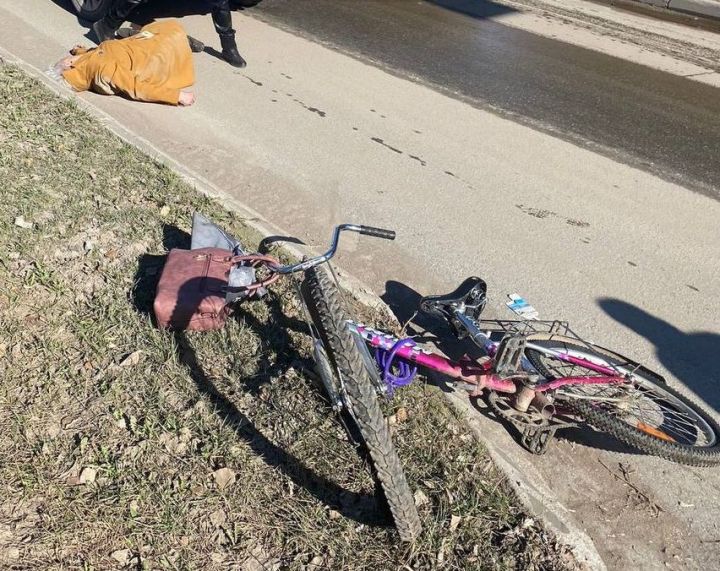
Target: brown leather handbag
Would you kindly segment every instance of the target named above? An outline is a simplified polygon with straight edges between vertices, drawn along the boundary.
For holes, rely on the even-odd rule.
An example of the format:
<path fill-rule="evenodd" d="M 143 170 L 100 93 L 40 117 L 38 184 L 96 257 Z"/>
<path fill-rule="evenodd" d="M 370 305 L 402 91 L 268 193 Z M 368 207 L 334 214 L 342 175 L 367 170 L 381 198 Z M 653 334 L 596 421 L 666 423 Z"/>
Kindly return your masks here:
<path fill-rule="evenodd" d="M 226 303 L 226 297 L 229 275 L 234 263 L 234 256 L 227 250 L 216 248 L 202 248 L 194 250 L 172 249 L 169 253 L 158 284 L 154 304 L 154 313 L 159 327 L 177 330 L 210 330 L 222 328 L 231 308 Z"/>
<path fill-rule="evenodd" d="M 222 328 L 231 311 L 232 302 L 263 294 L 266 288 L 281 276 L 272 272 L 263 279 L 256 280 L 255 269 L 259 266 L 267 264 L 278 265 L 278 261 L 274 258 L 257 254 L 236 256 L 226 249 L 209 247 L 190 250 L 174 249 L 170 251 L 157 286 L 154 308 L 155 317 L 159 327 L 176 330 L 195 330 L 204 331 Z"/>

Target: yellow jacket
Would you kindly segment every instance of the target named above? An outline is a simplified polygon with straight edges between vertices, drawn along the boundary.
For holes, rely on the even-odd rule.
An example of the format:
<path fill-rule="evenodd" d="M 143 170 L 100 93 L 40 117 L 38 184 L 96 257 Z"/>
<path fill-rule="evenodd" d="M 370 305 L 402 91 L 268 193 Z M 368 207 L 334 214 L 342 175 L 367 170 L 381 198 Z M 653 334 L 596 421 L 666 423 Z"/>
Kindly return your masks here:
<path fill-rule="evenodd" d="M 194 84 L 194 71 L 191 52 L 185 31 L 177 21 L 171 20 L 152 23 L 142 28 L 136 35 L 123 39 L 102 42 L 96 49 L 75 51 L 82 54 L 72 67 L 63 73 L 64 78 L 77 91 L 91 90 L 103 94 L 119 94 L 135 100 L 164 103 L 178 105 L 180 90 Z"/>

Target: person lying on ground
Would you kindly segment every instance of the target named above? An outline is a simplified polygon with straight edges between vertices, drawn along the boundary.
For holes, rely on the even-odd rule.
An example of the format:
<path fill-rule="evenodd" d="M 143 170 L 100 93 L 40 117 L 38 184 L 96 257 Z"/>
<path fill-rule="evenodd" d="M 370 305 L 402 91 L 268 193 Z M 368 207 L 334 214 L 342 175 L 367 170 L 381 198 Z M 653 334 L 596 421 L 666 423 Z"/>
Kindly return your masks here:
<path fill-rule="evenodd" d="M 96 48 L 89 49 L 76 45 L 66 57 L 56 64 L 56 69 L 75 91 L 90 91 L 107 95 L 121 95 L 133 100 L 186 106 L 194 104 L 195 95 L 186 89 L 194 84 L 195 78 L 191 51 L 202 51 L 202 45 L 187 36 L 183 28 L 176 20 L 149 23 L 129 38 L 105 41 Z"/>
<path fill-rule="evenodd" d="M 235 38 L 236 33 L 232 26 L 232 18 L 230 6 L 230 0 L 207 0 L 212 7 L 211 14 L 216 31 L 220 38 L 223 58 L 233 66 L 241 68 L 246 66 L 246 62 L 239 53 Z M 116 0 L 104 17 L 93 25 L 93 29 L 100 42 L 114 38 L 117 31 L 135 8 L 150 0 Z"/>

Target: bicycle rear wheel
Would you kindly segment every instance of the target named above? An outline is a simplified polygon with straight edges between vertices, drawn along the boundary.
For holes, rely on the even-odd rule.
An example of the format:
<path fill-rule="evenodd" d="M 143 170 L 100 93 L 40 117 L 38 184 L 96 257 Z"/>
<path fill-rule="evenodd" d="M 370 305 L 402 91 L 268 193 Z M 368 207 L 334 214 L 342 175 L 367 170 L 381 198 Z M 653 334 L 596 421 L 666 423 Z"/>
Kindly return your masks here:
<path fill-rule="evenodd" d="M 554 396 L 576 411 L 586 422 L 636 448 L 648 453 L 681 463 L 699 466 L 720 465 L 720 428 L 706 413 L 684 396 L 667 385 L 660 376 L 631 362 L 620 355 L 598 348 L 591 348 L 573 339 L 554 336 L 547 339 L 528 339 L 532 344 L 618 370 L 619 374 L 629 375 L 627 382 L 619 384 L 585 385 L 567 385 L 556 390 Z M 535 368 L 548 380 L 571 376 L 600 376 L 592 369 L 566 362 L 532 348 L 527 348 L 526 355 Z"/>
<path fill-rule="evenodd" d="M 401 539 L 408 542 L 413 541 L 421 532 L 421 522 L 399 458 L 392 442 L 388 424 L 384 418 L 377 399 L 377 394 L 353 335 L 349 328 L 337 288 L 326 271 L 314 267 L 306 273 L 307 300 L 327 355 L 341 376 L 341 393 L 352 417 L 359 429 L 369 453 Z"/>

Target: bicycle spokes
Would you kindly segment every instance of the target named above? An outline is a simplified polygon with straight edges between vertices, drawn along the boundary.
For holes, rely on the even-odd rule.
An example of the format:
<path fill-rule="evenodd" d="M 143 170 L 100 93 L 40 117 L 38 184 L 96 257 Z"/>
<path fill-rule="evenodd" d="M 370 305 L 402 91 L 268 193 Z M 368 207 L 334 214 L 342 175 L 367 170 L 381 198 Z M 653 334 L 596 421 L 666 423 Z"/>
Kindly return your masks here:
<path fill-rule="evenodd" d="M 627 424 L 651 436 L 668 442 L 703 447 L 715 445 L 715 432 L 697 414 L 678 399 L 658 387 L 645 387 L 638 382 L 628 382 L 621 385 L 567 385 L 557 391 L 558 398 L 571 399 L 584 399 Z"/>

